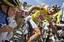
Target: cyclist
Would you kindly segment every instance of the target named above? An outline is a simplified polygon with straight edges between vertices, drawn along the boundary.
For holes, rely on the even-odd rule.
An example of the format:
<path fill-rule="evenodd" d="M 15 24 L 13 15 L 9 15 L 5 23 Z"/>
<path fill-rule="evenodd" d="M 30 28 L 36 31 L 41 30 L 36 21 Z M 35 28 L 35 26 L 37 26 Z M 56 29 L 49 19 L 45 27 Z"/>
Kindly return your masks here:
<path fill-rule="evenodd" d="M 30 29 L 33 29 L 32 32 L 34 29 L 35 33 L 35 34 L 30 37 L 28 41 L 28 42 L 32 42 L 34 39 L 35 36 L 35 40 L 40 34 L 40 31 L 38 27 L 35 22 L 31 19 L 31 16 L 29 16 L 25 18 L 25 20 L 27 28 L 30 28 L 27 26 L 31 25 Z M 32 30 L 28 31 L 29 32 Z"/>
<path fill-rule="evenodd" d="M 53 16 L 56 19 L 56 23 L 59 23 L 60 22 L 60 16 L 62 15 L 59 13 L 59 14 L 56 13 L 61 12 L 59 11 L 60 10 L 60 8 L 56 7 L 56 9 L 53 7 L 53 8 L 51 8 L 50 10 L 48 10 L 48 7 L 46 7 L 46 5 L 43 7 L 43 10 L 40 10 L 34 13 L 32 16 L 32 19 L 36 24 L 38 24 L 43 21 L 46 20 L 50 24 L 51 21 Z M 31 36 L 29 40 L 30 41 L 30 39 L 32 40 L 33 38 L 31 39 Z M 41 34 L 41 32 L 39 32 Z M 39 12 L 39 11 L 41 11 Z M 38 30 L 40 30 L 38 29 Z M 46 8 L 45 7 L 46 7 Z M 56 11 L 56 12 L 55 11 Z M 57 15 L 56 14 L 57 14 Z M 56 16 L 55 15 L 56 15 Z M 56 18 L 57 18 L 57 19 Z M 35 25 L 34 25 L 35 26 Z M 37 27 L 38 27 L 38 26 Z M 35 33 L 36 34 L 36 33 Z M 33 36 L 32 36 L 33 37 Z"/>
<path fill-rule="evenodd" d="M 0 42 L 9 42 L 9 39 L 10 41 L 12 34 L 13 36 L 12 32 L 13 34 L 13 28 L 17 27 L 16 26 L 16 23 L 14 19 L 15 18 L 16 10 L 18 8 L 15 8 L 19 6 L 19 1 L 17 0 L 0 0 L 0 17 L 1 15 L 0 20 L 0 25 L 1 23 L 0 30 Z M 14 26 L 11 25 L 14 24 Z M 4 15 L 4 19 L 3 17 Z M 4 24 L 5 24 L 5 25 L 4 26 Z"/>
<path fill-rule="evenodd" d="M 29 40 L 28 40 L 28 42 L 33 42 L 33 40 L 37 39 L 41 34 L 39 27 L 38 27 L 39 24 L 42 20 L 44 20 L 44 16 L 43 17 L 41 16 L 42 14 L 41 14 L 41 10 L 43 14 L 47 14 L 48 12 L 46 8 L 40 8 L 40 7 L 33 7 L 32 10 L 35 10 L 35 13 L 33 13 L 32 15 L 30 15 L 25 18 L 26 26 L 27 26 L 27 28 L 33 28 L 30 30 L 31 31 L 31 30 L 34 31 L 34 34 L 30 36 Z M 29 26 L 29 25 L 31 25 Z M 30 26 L 32 26 L 30 27 Z M 32 32 L 31 33 L 32 33 Z"/>

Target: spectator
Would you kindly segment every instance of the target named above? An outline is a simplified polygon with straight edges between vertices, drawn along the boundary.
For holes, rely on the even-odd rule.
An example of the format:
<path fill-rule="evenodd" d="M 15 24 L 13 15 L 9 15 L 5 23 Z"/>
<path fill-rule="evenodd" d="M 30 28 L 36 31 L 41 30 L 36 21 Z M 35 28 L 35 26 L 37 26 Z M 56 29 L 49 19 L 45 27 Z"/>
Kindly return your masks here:
<path fill-rule="evenodd" d="M 1 23 L 0 30 L 0 42 L 9 42 L 9 41 L 12 36 L 10 36 L 14 34 L 12 34 L 14 29 L 12 28 L 15 28 L 17 26 L 15 20 L 14 21 L 15 15 L 12 14 L 16 14 L 16 8 L 15 7 L 20 5 L 18 3 L 20 1 L 16 0 L 12 0 L 12 2 L 8 0 L 2 0 L 0 4 L 0 25 Z M 11 25 L 14 24 L 16 26 Z M 4 5 L 4 3 L 5 3 L 5 4 Z M 18 1 L 18 2 L 17 2 L 17 1 Z"/>

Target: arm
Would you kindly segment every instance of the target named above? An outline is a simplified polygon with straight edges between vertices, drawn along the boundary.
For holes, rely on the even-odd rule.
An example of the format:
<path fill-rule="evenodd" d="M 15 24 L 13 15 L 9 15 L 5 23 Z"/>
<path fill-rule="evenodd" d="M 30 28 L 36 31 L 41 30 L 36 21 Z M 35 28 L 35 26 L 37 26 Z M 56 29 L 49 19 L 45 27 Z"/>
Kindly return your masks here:
<path fill-rule="evenodd" d="M 30 37 L 28 41 L 29 42 L 33 42 L 34 39 L 38 39 L 39 38 L 41 34 L 39 29 L 35 29 L 35 34 Z"/>
<path fill-rule="evenodd" d="M 2 29 L 0 29 L 0 32 L 12 32 L 14 30 L 9 26 L 6 26 L 2 27 Z"/>
<path fill-rule="evenodd" d="M 13 7 L 15 6 L 6 0 L 3 0 L 5 3 Z"/>
<path fill-rule="evenodd" d="M 57 26 L 64 27 L 64 24 L 56 24 Z"/>
<path fill-rule="evenodd" d="M 34 31 L 34 34 L 29 38 L 28 42 L 32 42 L 33 40 L 38 38 L 39 36 L 40 38 L 41 33 L 39 28 L 31 19 L 30 21 L 31 25 Z"/>

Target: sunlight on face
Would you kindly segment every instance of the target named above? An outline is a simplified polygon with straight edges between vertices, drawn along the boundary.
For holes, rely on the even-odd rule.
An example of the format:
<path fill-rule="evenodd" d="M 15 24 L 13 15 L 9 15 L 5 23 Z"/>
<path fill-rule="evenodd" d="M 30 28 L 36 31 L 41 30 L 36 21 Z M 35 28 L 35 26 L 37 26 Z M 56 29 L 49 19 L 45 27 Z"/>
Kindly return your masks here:
<path fill-rule="evenodd" d="M 10 17 L 15 17 L 16 15 L 17 9 L 15 8 L 10 7 L 8 14 Z"/>
<path fill-rule="evenodd" d="M 50 15 L 54 14 L 54 8 L 52 7 L 51 6 L 48 10 L 48 11 Z"/>

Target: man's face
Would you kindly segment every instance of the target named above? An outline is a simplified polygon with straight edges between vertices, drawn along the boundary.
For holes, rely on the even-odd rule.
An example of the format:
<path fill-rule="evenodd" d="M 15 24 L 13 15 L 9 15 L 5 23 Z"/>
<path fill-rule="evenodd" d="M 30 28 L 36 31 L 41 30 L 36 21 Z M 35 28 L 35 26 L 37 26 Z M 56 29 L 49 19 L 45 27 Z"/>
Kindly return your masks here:
<path fill-rule="evenodd" d="M 54 14 L 54 8 L 49 8 L 48 12 L 49 12 L 50 15 Z"/>
<path fill-rule="evenodd" d="M 15 17 L 16 16 L 17 8 L 14 8 L 10 7 L 8 13 L 9 16 L 11 17 Z"/>

